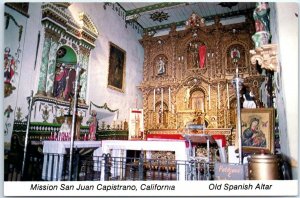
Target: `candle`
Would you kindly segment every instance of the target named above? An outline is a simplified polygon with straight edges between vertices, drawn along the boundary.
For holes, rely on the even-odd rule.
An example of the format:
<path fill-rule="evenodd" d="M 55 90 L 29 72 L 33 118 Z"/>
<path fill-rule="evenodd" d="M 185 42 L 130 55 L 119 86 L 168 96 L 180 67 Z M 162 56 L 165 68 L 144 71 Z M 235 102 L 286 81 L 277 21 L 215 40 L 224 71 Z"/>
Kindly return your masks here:
<path fill-rule="evenodd" d="M 229 92 L 228 83 L 226 83 L 226 87 L 227 97 L 227 107 L 229 110 Z"/>
<path fill-rule="evenodd" d="M 153 111 L 155 111 L 155 101 L 156 93 L 156 89 L 154 87 L 154 91 L 153 104 Z"/>
<path fill-rule="evenodd" d="M 201 109 L 203 113 L 204 111 L 204 99 L 201 104 Z"/>
<path fill-rule="evenodd" d="M 169 86 L 169 111 L 171 111 L 171 88 Z"/>
<path fill-rule="evenodd" d="M 220 106 L 220 87 L 218 82 L 217 92 L 218 90 L 217 94 L 218 104 L 217 102 L 218 106 L 217 104 L 219 110 Z"/>
<path fill-rule="evenodd" d="M 208 91 L 208 99 L 209 111 L 211 109 L 210 100 L 210 86 L 209 84 Z"/>
<path fill-rule="evenodd" d="M 163 88 L 161 88 L 161 109 L 163 113 Z"/>

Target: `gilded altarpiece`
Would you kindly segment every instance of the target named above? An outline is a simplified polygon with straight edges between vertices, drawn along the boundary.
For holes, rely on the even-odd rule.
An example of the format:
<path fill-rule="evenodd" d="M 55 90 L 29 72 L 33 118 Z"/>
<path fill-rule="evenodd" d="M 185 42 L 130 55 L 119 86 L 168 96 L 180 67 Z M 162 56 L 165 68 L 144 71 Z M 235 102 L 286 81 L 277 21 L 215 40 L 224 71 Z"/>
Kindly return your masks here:
<path fill-rule="evenodd" d="M 143 104 L 145 129 L 149 131 L 154 130 L 169 131 L 166 133 L 171 133 L 175 132 L 179 133 L 183 132 L 188 123 L 205 124 L 207 128 L 234 128 L 236 124 L 236 95 L 232 80 L 237 72 L 244 80 L 244 84 L 252 88 L 252 92 L 257 96 L 262 80 L 255 68 L 250 61 L 250 51 L 253 47 L 251 36 L 254 30 L 253 21 L 248 16 L 246 22 L 242 23 L 227 25 L 222 25 L 217 17 L 211 26 L 199 26 L 183 30 L 177 31 L 175 26 L 171 28 L 169 34 L 161 36 L 150 35 L 146 33 L 140 41 L 144 48 L 145 54 L 143 76 L 143 81 L 140 86 L 143 93 Z"/>

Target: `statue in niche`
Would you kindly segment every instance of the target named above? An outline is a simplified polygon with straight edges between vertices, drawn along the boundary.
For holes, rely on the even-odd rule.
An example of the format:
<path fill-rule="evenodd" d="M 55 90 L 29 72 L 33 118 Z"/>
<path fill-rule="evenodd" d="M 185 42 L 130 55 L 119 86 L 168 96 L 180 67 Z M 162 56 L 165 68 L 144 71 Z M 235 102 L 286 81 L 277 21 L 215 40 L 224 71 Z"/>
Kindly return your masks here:
<path fill-rule="evenodd" d="M 158 111 L 158 122 L 159 124 L 163 123 L 163 112 L 161 106 Z"/>
<path fill-rule="evenodd" d="M 233 61 L 233 64 L 236 64 L 240 58 L 240 53 L 238 49 L 237 48 L 233 48 L 230 53 L 232 61 Z"/>
<path fill-rule="evenodd" d="M 189 57 L 191 65 L 189 68 L 198 68 L 199 66 L 199 53 L 198 48 L 200 44 L 200 43 L 191 42 L 190 44 L 189 42 Z"/>
<path fill-rule="evenodd" d="M 165 63 L 161 57 L 160 56 L 158 63 L 157 62 L 158 71 L 158 75 L 161 75 L 165 73 Z"/>

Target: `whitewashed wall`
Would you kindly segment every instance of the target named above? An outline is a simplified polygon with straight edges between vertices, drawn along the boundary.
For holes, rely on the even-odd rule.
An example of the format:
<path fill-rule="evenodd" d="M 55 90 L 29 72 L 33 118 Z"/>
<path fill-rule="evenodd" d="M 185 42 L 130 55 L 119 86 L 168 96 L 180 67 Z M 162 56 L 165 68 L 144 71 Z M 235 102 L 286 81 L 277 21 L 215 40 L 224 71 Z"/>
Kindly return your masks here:
<path fill-rule="evenodd" d="M 5 114 L 4 117 L 4 142 L 10 141 L 13 125 L 15 114 L 16 116 L 17 107 L 19 107 L 19 102 L 21 98 L 24 100 L 24 97 L 22 96 L 23 92 L 20 93 L 19 91 L 22 86 L 23 70 L 28 66 L 24 64 L 23 58 L 24 60 L 26 56 L 25 55 L 27 50 L 24 46 L 24 41 L 26 37 L 27 31 L 26 33 L 27 28 L 28 18 L 12 9 L 6 6 L 5 7 L 4 11 L 13 17 L 9 20 L 9 24 L 7 29 L 3 28 L 4 34 L 4 46 L 2 53 L 4 53 L 4 48 L 10 48 L 10 55 L 15 58 L 16 64 L 16 68 L 14 68 L 14 74 L 11 83 L 15 88 L 10 95 L 4 98 L 3 105 L 4 111 L 8 109 L 6 108 L 10 105 L 12 109 L 11 115 Z M 19 42 L 19 27 L 16 25 L 23 26 L 23 30 L 21 39 Z M 29 82 L 26 82 L 27 86 L 30 86 Z M 14 23 L 13 19 L 14 19 L 17 24 Z M 24 104 L 24 108 L 28 108 Z M 27 110 L 24 114 L 27 114 Z M 5 19 L 6 21 L 6 16 Z"/>
<path fill-rule="evenodd" d="M 129 120 L 129 109 L 135 107 L 136 99 L 138 97 L 138 108 L 142 108 L 142 102 L 141 93 L 136 87 L 142 82 L 143 62 L 144 58 L 143 49 L 138 40 L 140 36 L 137 31 L 132 29 L 129 25 L 125 29 L 125 21 L 108 5 L 105 11 L 102 3 L 74 3 L 69 8 L 72 14 L 78 15 L 78 13 L 83 11 L 89 15 L 97 28 L 99 33 L 98 38 L 95 43 L 96 47 L 91 52 L 89 65 L 88 78 L 87 101 L 88 105 L 90 101 L 98 105 L 102 105 L 105 103 L 112 109 L 119 109 L 119 116 L 118 120 Z M 125 93 L 123 93 L 107 88 L 108 76 L 109 48 L 109 41 L 115 44 L 126 51 L 126 72 Z"/>
<path fill-rule="evenodd" d="M 275 74 L 279 81 L 279 92 L 277 96 L 277 105 L 279 116 L 280 138 L 281 150 L 283 154 L 291 157 L 293 168 L 293 175 L 294 179 L 297 179 L 299 134 L 298 100 L 299 66 L 298 57 L 299 53 L 298 48 L 298 36 L 299 18 L 295 15 L 299 13 L 298 3 L 274 3 L 271 8 L 271 23 L 272 43 L 277 43 L 279 48 L 279 71 Z"/>

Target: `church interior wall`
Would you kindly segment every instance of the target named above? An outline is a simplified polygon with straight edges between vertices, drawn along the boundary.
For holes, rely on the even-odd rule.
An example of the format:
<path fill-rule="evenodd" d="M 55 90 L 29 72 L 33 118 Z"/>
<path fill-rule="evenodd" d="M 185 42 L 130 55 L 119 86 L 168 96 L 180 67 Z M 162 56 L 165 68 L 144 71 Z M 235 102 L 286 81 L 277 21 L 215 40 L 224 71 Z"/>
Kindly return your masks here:
<path fill-rule="evenodd" d="M 299 66 L 298 57 L 299 53 L 298 48 L 298 26 L 299 20 L 295 14 L 299 12 L 298 4 L 294 3 L 275 3 L 275 9 L 270 9 L 275 11 L 273 24 L 271 24 L 272 34 L 272 43 L 278 43 L 279 53 L 279 60 L 278 71 L 275 75 L 278 86 L 277 93 L 278 91 L 277 104 L 279 119 L 279 125 L 281 133 L 281 151 L 288 156 L 291 156 L 292 160 L 293 171 L 296 172 L 292 175 L 297 175 L 298 157 L 298 144 L 291 143 L 299 139 L 298 100 L 299 100 L 298 95 Z M 289 9 L 289 13 L 285 11 Z"/>
<path fill-rule="evenodd" d="M 91 4 L 85 4 L 75 3 L 70 6 L 70 12 L 75 13 L 81 11 L 87 12 L 93 20 L 99 31 L 99 36 L 95 43 L 96 47 L 91 52 L 89 67 L 89 72 L 88 93 L 87 92 L 88 100 L 98 105 L 102 105 L 106 102 L 111 109 L 119 109 L 119 121 L 129 120 L 129 108 L 136 108 L 136 98 L 138 98 L 138 107 L 141 107 L 141 95 L 135 87 L 140 84 L 142 79 L 143 51 L 143 47 L 138 43 L 139 36 L 136 31 L 129 26 L 125 28 L 125 21 L 121 20 L 120 16 L 108 6 L 104 11 L 103 3 Z M 109 50 L 109 41 L 126 51 L 126 73 L 125 92 L 123 93 L 107 88 L 108 76 Z M 104 20 L 98 20 L 100 19 L 106 19 Z"/>

